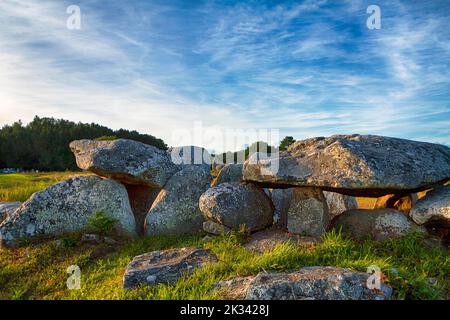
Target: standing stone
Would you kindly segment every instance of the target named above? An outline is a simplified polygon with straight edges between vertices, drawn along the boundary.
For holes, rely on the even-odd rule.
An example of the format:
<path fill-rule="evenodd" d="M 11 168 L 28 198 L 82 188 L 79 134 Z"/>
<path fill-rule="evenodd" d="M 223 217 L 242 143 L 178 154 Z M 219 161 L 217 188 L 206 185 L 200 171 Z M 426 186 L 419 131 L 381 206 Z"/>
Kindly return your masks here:
<path fill-rule="evenodd" d="M 368 288 L 367 281 L 370 275 L 367 273 L 352 271 L 348 269 L 333 267 L 305 267 L 295 272 L 285 273 L 261 273 L 254 279 L 250 282 L 243 283 L 247 286 L 245 299 L 250 300 L 381 300 L 390 299 L 393 289 L 381 283 L 380 290 Z"/>
<path fill-rule="evenodd" d="M 283 187 L 308 186 L 355 196 L 379 197 L 387 194 L 398 193 L 410 193 L 426 189 L 438 182 L 450 179 L 450 148 L 443 145 L 380 136 L 355 134 L 353 135 L 335 135 L 327 138 L 321 137 L 298 141 L 289 146 L 287 150 L 276 156 L 266 159 L 258 159 L 257 152 L 248 158 L 244 164 L 243 175 L 245 181 L 257 183 L 265 187 L 273 187 L 278 184 Z"/>
<path fill-rule="evenodd" d="M 242 174 L 243 164 L 226 164 L 220 171 L 216 179 L 212 182 L 211 186 L 216 186 L 222 183 L 227 182 L 241 182 L 242 178 Z"/>
<path fill-rule="evenodd" d="M 293 188 L 293 195 L 290 201 L 289 208 L 287 212 L 287 230 L 292 233 L 308 236 L 321 236 L 325 231 L 329 222 L 329 217 L 327 204 L 323 193 L 320 189 L 310 188 Z"/>
<path fill-rule="evenodd" d="M 155 147 L 139 142 L 125 139 L 109 140 L 88 140 L 84 139 L 71 142 L 69 146 L 76 158 L 77 165 L 82 169 L 90 171 L 104 177 L 112 178 L 125 184 L 144 185 L 155 188 L 162 188 L 169 178 L 176 172 L 180 170 L 180 166 L 173 163 L 168 153 Z"/>
<path fill-rule="evenodd" d="M 200 198 L 199 205 L 202 212 L 206 218 L 235 230 L 239 230 L 241 226 L 245 225 L 246 230 L 251 232 L 263 229 L 271 225 L 273 221 L 273 207 L 270 200 L 264 191 L 260 188 L 251 184 L 229 183 L 225 182 L 215 187 L 208 189 Z"/>
<path fill-rule="evenodd" d="M 205 220 L 199 208 L 199 197 L 209 188 L 211 180 L 210 171 L 203 166 L 189 165 L 185 168 L 173 175 L 158 195 L 150 209 L 147 216 L 145 226 L 145 233 L 148 235 L 171 235 L 194 234 L 201 232 Z"/>
<path fill-rule="evenodd" d="M 450 186 L 446 186 L 437 188 L 429 192 L 422 198 L 416 202 L 410 212 L 410 216 L 418 225 L 442 226 L 440 227 L 450 228 Z"/>
<path fill-rule="evenodd" d="M 172 249 L 161 251 L 155 251 L 134 257 L 132 262 L 128 263 L 123 279 L 123 285 L 125 289 L 132 289 L 142 284 L 149 285 L 155 285 L 160 283 L 169 284 L 175 282 L 184 275 L 190 274 L 197 269 L 202 267 L 207 263 L 213 263 L 218 261 L 217 257 L 209 250 L 194 248 L 182 248 L 180 249 Z"/>
<path fill-rule="evenodd" d="M 372 236 L 376 241 L 380 241 L 388 239 L 398 238 L 411 232 L 426 232 L 425 229 L 416 225 L 404 214 L 394 209 L 360 209 L 356 210 L 349 210 L 337 217 L 333 223 L 333 227 L 337 230 L 342 228 L 342 232 L 355 238 L 359 238 L 368 236 Z"/>
<path fill-rule="evenodd" d="M 60 182 L 34 194 L 18 209 L 0 224 L 0 231 L 6 244 L 13 245 L 21 238 L 29 238 L 34 236 L 43 235 L 51 236 L 65 233 L 82 231 L 87 228 L 88 219 L 98 211 L 102 211 L 108 216 L 116 220 L 115 231 L 120 234 L 128 236 L 136 236 L 135 223 L 125 187 L 116 181 L 93 176 L 76 176 Z"/>
<path fill-rule="evenodd" d="M 329 219 L 330 221 L 337 216 L 341 214 L 345 211 L 359 208 L 355 197 L 345 195 L 337 193 L 325 191 L 323 193 L 325 197 L 328 206 L 329 212 Z"/>

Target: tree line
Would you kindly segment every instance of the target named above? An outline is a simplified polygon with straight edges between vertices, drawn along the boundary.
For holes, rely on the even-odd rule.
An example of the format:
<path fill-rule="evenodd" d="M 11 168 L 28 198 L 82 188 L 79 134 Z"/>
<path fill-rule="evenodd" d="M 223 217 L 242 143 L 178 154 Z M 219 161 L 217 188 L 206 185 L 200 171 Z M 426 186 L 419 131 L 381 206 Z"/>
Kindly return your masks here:
<path fill-rule="evenodd" d="M 0 130 L 0 168 L 11 168 L 27 170 L 53 171 L 78 170 L 75 159 L 69 148 L 69 143 L 74 140 L 84 139 L 111 140 L 121 138 L 134 140 L 166 150 L 167 146 L 163 140 L 147 134 L 141 134 L 135 130 L 131 131 L 123 129 L 116 130 L 94 123 L 90 124 L 46 117 L 42 118 L 36 116 L 30 123 L 24 125 L 20 120 L 10 125 L 3 126 Z M 234 162 L 240 162 L 242 158 L 247 159 L 250 153 L 262 151 L 270 153 L 278 150 L 265 142 L 255 142 L 244 150 L 236 152 L 230 152 L 214 155 L 216 159 L 224 163 Z M 283 151 L 296 140 L 289 136 L 280 141 L 279 150 Z"/>
<path fill-rule="evenodd" d="M 273 153 L 280 151 L 285 151 L 289 145 L 295 142 L 295 139 L 291 136 L 287 136 L 281 140 L 278 148 L 274 147 L 263 141 L 254 142 L 243 150 L 238 151 L 234 152 L 228 152 L 216 155 L 213 155 L 217 163 L 240 163 L 245 160 L 247 160 L 250 155 L 255 152 L 260 152 L 265 153 L 269 156 Z"/>
<path fill-rule="evenodd" d="M 69 148 L 69 143 L 74 140 L 81 139 L 113 139 L 120 138 L 136 140 L 156 147 L 165 150 L 167 147 L 163 140 L 147 134 L 141 134 L 136 131 L 131 131 L 123 129 L 115 130 L 93 123 L 88 124 L 79 122 L 78 123 L 62 119 L 46 118 L 36 117 L 29 123 L 25 126 L 20 120 L 10 125 L 3 126 L 0 130 L 0 168 L 18 168 L 26 170 L 54 171 L 73 170 L 78 169 L 73 155 Z"/>

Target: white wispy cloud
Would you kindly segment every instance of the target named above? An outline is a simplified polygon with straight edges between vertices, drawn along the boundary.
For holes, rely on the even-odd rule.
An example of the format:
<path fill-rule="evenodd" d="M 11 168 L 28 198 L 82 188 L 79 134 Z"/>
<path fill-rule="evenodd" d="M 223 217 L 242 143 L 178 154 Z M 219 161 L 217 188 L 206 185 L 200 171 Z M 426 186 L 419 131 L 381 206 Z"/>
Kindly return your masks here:
<path fill-rule="evenodd" d="M 138 2 L 104 5 L 100 2 L 81 2 L 82 30 L 67 30 L 66 23 L 68 2 L 12 0 L 3 0 L 0 4 L 0 18 L 3 25 L 0 36 L 0 125 L 20 119 L 28 122 L 34 115 L 59 117 L 77 121 L 96 122 L 116 128 L 124 127 L 159 136 L 171 145 L 185 144 L 173 134 L 178 130 L 192 128 L 200 120 L 205 128 L 224 130 L 232 128 L 276 128 L 297 138 L 354 132 L 380 134 L 450 144 L 449 66 L 450 56 L 449 36 L 444 28 L 450 16 L 450 10 L 440 12 L 413 10 L 399 2 L 382 4 L 382 30 L 368 30 L 365 25 L 367 3 L 350 1 L 334 4 L 327 1 L 304 1 L 296 4 L 282 3 L 274 6 L 247 4 L 222 5 L 212 2 L 186 11 L 173 4 Z M 220 145 L 213 141 L 207 147 L 220 150 Z M 194 19 L 187 29 L 188 17 Z M 193 137 L 192 143 L 202 144 Z"/>

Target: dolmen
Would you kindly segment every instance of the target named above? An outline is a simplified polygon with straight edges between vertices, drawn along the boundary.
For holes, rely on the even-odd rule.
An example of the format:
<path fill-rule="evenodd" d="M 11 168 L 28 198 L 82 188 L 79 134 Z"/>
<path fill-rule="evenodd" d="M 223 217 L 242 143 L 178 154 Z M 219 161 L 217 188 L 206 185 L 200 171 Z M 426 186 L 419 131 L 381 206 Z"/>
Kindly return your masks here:
<path fill-rule="evenodd" d="M 36 237 L 57 236 L 66 233 L 86 231 L 90 218 L 100 211 L 116 221 L 114 232 L 120 236 L 132 238 L 143 234 L 165 234 L 176 235 L 202 232 L 203 224 L 206 220 L 199 209 L 198 202 L 199 198 L 210 186 L 211 181 L 210 170 L 210 155 L 205 149 L 193 146 L 180 147 L 164 150 L 139 142 L 125 139 L 109 140 L 84 140 L 71 141 L 70 147 L 80 168 L 93 174 L 74 176 L 33 194 L 29 199 L 19 206 L 15 206 L 13 211 L 9 210 L 0 226 L 0 239 L 4 244 L 12 246 L 17 245 L 20 239 L 27 239 Z"/>
<path fill-rule="evenodd" d="M 92 174 L 71 177 L 34 194 L 24 203 L 13 206 L 0 224 L 0 240 L 7 245 L 16 245 L 20 239 L 41 236 L 55 236 L 69 232 L 78 232 L 87 228 L 87 220 L 100 210 L 117 221 L 114 231 L 127 238 L 145 235 L 222 234 L 234 231 L 256 232 L 275 228 L 295 235 L 318 237 L 331 228 L 339 229 L 351 236 L 369 235 L 378 240 L 399 237 L 410 232 L 427 232 L 436 228 L 448 231 L 450 218 L 450 194 L 448 184 L 450 177 L 450 149 L 443 145 L 380 136 L 352 134 L 313 138 L 295 142 L 286 151 L 270 154 L 254 153 L 242 164 L 222 164 L 214 180 L 211 175 L 212 156 L 204 148 L 195 146 L 175 147 L 165 151 L 140 142 L 125 139 L 109 140 L 77 140 L 70 143 L 77 165 Z M 358 197 L 378 198 L 374 209 L 359 209 L 357 202 Z"/>

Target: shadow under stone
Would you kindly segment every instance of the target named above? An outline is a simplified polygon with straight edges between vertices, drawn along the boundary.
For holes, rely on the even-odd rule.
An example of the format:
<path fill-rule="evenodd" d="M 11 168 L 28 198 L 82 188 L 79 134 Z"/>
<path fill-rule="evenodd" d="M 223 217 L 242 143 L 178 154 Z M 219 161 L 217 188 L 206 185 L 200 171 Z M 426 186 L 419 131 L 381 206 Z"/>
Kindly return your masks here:
<path fill-rule="evenodd" d="M 126 184 L 125 186 L 129 197 L 130 204 L 134 214 L 136 225 L 136 232 L 140 235 L 144 235 L 144 226 L 145 220 L 150 208 L 157 196 L 161 189 L 157 188 L 148 187 L 148 186 Z"/>

